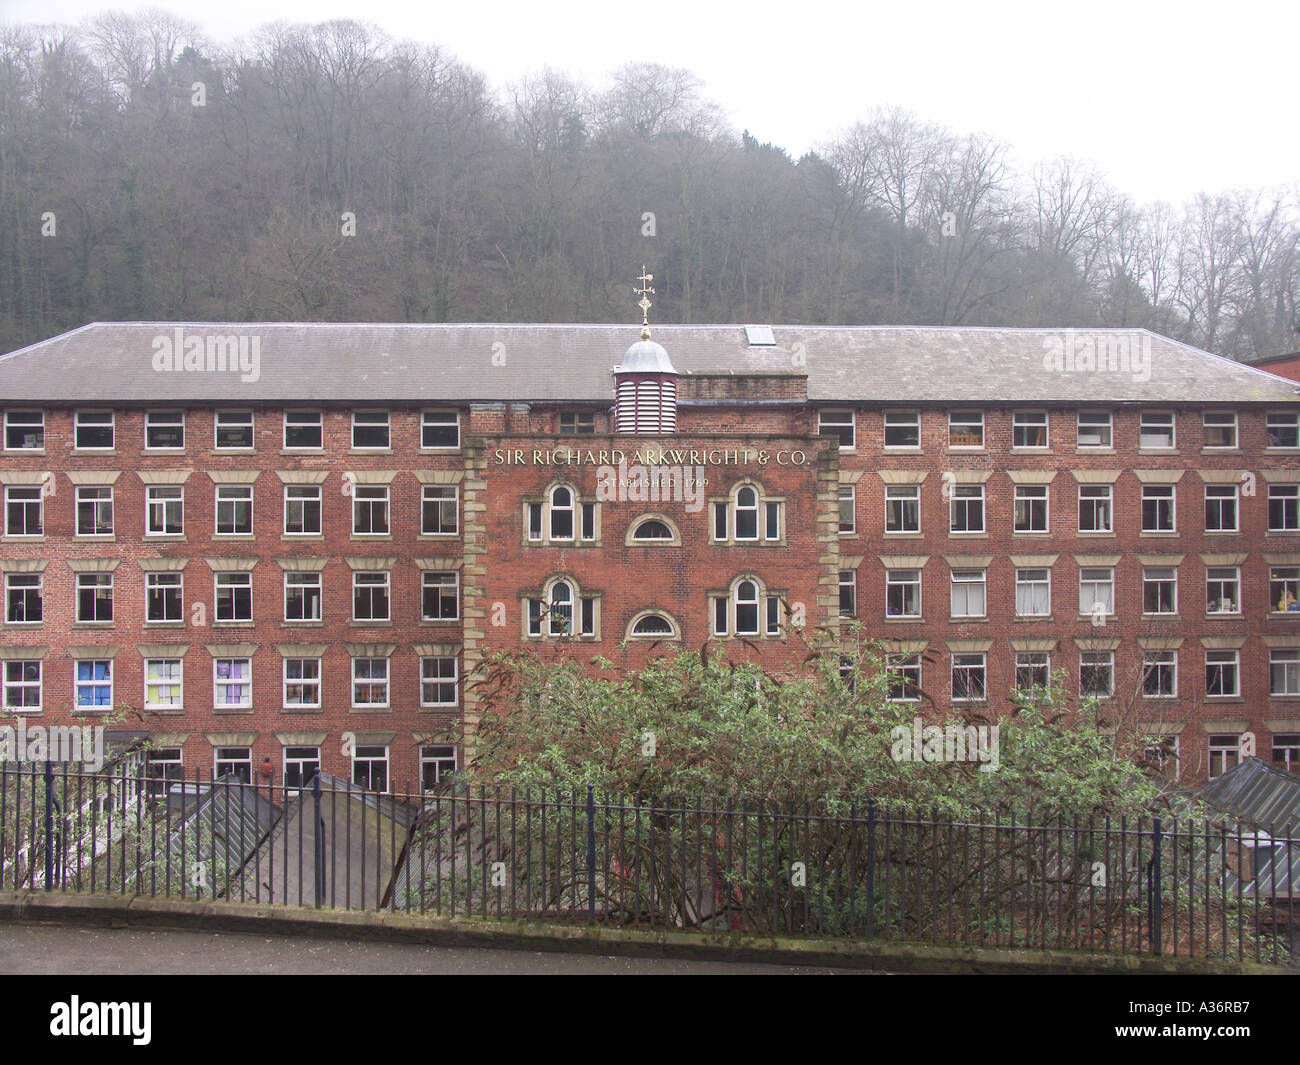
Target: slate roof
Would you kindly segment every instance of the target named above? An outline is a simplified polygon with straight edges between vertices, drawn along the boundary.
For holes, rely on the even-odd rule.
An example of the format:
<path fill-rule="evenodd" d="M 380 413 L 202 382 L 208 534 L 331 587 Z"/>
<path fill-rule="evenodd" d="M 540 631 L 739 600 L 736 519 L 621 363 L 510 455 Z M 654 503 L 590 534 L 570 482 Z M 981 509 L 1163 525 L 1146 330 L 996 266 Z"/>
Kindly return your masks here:
<path fill-rule="evenodd" d="M 1246 895 L 1288 894 L 1291 885 L 1300 879 L 1300 777 L 1252 756 L 1201 788 L 1198 795 L 1208 803 L 1241 819 L 1227 838 L 1230 844 L 1242 839 L 1246 846 L 1259 851 L 1252 881 L 1243 882 L 1242 889 Z M 1237 890 L 1236 876 L 1229 870 L 1225 882 L 1232 894 Z"/>
<path fill-rule="evenodd" d="M 265 323 L 93 323 L 0 357 L 0 402 L 86 403 L 203 402 L 255 403 L 293 400 L 353 404 L 359 401 L 560 401 L 613 402 L 612 369 L 639 338 L 636 325 Z M 1067 330 L 982 328 L 773 326 L 774 346 L 749 346 L 743 325 L 664 325 L 654 327 L 654 339 L 664 345 L 679 373 L 807 373 L 809 400 L 917 404 L 962 401 L 974 403 L 1299 403 L 1294 384 L 1262 371 L 1143 330 Z M 259 342 L 258 379 L 245 381 L 238 372 L 161 372 L 154 369 L 155 337 L 173 337 L 179 328 L 185 336 L 246 336 Z M 1052 349 L 1085 341 L 1101 347 L 1128 339 L 1150 356 L 1149 380 L 1138 370 L 1066 372 L 1044 368 Z"/>

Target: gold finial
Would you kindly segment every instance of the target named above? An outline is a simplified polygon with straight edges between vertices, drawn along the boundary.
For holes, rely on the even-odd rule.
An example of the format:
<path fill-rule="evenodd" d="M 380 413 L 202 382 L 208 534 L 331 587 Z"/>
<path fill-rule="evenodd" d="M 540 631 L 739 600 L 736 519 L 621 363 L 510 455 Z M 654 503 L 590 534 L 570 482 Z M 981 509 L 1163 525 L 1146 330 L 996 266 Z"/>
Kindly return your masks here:
<path fill-rule="evenodd" d="M 634 293 L 639 294 L 641 298 L 638 302 L 643 311 L 643 326 L 641 336 L 643 340 L 649 340 L 651 335 L 648 323 L 648 311 L 653 304 L 647 296 L 656 292 L 649 284 L 653 279 L 653 275 L 646 272 L 646 268 L 643 263 L 642 274 L 637 278 L 641 283 L 641 288 L 634 288 Z"/>

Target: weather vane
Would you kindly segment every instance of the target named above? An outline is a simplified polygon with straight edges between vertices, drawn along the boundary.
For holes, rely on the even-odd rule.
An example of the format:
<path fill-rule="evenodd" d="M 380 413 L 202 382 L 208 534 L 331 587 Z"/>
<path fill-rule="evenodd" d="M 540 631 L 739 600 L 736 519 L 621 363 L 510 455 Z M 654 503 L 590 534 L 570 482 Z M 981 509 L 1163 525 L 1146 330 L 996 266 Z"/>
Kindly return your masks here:
<path fill-rule="evenodd" d="M 646 268 L 643 263 L 642 273 L 637 280 L 641 282 L 641 286 L 633 290 L 635 294 L 639 294 L 641 298 L 638 303 L 643 312 L 643 320 L 642 339 L 647 341 L 650 337 L 650 331 L 648 323 L 648 311 L 652 305 L 649 296 L 655 293 L 655 289 L 648 284 L 653 280 L 653 275 L 646 272 Z"/>

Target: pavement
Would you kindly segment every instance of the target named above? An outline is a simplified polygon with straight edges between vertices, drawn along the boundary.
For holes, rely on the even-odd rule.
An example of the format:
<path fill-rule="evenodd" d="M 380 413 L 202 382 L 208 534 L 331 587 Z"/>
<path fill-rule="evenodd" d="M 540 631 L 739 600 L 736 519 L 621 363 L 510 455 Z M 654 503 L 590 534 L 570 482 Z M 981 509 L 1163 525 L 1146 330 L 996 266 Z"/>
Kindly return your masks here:
<path fill-rule="evenodd" d="M 862 970 L 665 958 L 616 957 L 576 953 L 518 951 L 484 948 L 459 948 L 395 942 L 372 942 L 323 937 L 92 927 L 72 925 L 0 923 L 0 975 L 170 975 L 174 974 L 285 975 L 309 972 L 313 974 L 580 975 L 660 974 L 665 975 L 808 975 L 858 972 Z"/>

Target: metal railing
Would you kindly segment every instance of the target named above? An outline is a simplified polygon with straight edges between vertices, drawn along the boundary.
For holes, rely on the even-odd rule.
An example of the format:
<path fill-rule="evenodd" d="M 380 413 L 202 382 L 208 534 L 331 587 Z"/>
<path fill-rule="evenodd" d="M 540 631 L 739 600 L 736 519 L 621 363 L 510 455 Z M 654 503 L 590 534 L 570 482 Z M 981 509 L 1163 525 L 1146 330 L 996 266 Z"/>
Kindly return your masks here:
<path fill-rule="evenodd" d="M 319 773 L 304 787 L 226 777 L 160 779 L 126 772 L 91 774 L 49 764 L 11 763 L 0 769 L 0 889 L 74 892 L 602 924 L 633 927 L 1012 948 L 1066 949 L 1286 962 L 1294 926 L 1292 878 L 1300 863 L 1292 826 L 1259 826 L 1236 822 L 1001 812 L 964 818 L 873 800 L 832 810 L 801 802 L 733 802 L 720 798 L 632 797 L 456 784 L 380 793 Z"/>

